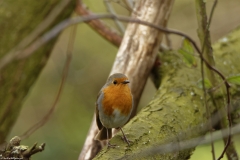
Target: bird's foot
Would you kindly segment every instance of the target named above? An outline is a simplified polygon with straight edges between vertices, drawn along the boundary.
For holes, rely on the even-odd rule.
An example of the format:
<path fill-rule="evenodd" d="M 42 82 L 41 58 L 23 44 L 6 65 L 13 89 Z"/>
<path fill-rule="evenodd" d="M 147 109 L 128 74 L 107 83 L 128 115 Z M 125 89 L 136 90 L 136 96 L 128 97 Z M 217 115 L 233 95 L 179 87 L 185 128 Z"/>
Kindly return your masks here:
<path fill-rule="evenodd" d="M 132 144 L 133 142 L 127 139 L 126 136 L 121 136 L 121 139 L 127 143 L 128 145 L 129 147 L 131 142 Z"/>
<path fill-rule="evenodd" d="M 108 142 L 107 145 L 108 147 L 106 148 L 116 148 L 118 146 L 116 145 L 110 144 L 110 142 Z"/>

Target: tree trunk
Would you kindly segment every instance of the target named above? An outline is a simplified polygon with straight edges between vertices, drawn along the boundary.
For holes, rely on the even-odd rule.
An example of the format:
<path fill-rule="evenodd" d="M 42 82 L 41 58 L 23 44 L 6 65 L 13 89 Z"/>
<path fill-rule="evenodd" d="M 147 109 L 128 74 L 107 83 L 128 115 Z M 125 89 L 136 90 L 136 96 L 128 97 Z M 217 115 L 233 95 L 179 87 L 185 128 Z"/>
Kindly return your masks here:
<path fill-rule="evenodd" d="M 17 51 L 22 49 L 53 26 L 70 16 L 75 6 L 75 1 L 67 0 L 36 1 L 28 0 L 8 0 L 1 1 L 0 24 L 1 35 L 0 42 L 0 67 L 6 62 L 4 58 L 12 52 Z M 25 98 L 30 88 L 34 83 L 46 63 L 56 40 L 56 38 L 44 46 L 40 48 L 30 58 L 15 61 L 7 65 L 0 70 L 0 140 L 0 144 L 3 142 L 14 124 L 20 111 Z"/>
<path fill-rule="evenodd" d="M 119 133 L 112 138 L 111 143 L 120 145 L 119 147 L 114 149 L 104 149 L 94 158 L 99 160 L 112 159 L 146 159 L 151 157 L 151 159 L 189 159 L 195 148 L 181 150 L 180 145 L 179 146 L 179 151 L 172 153 L 167 153 L 161 154 L 163 150 L 156 150 L 156 147 L 167 143 L 183 141 L 206 134 L 207 130 L 200 127 L 193 129 L 196 126 L 201 126 L 206 120 L 206 113 L 205 108 L 203 105 L 203 92 L 197 85 L 197 83 L 201 78 L 199 62 L 197 68 L 188 68 L 183 62 L 178 53 L 172 52 L 168 52 L 160 55 L 162 64 L 160 71 L 161 75 L 161 84 L 153 100 L 144 108 L 123 128 L 128 137 L 133 143 L 129 148 L 121 138 L 121 134 Z M 226 76 L 232 75 L 240 73 L 239 63 L 240 57 L 239 53 L 240 49 L 239 42 L 240 44 L 240 28 L 239 28 L 227 37 L 225 37 L 225 41 L 220 41 L 213 46 L 216 63 L 216 67 Z M 236 97 L 240 95 L 239 86 L 237 86 L 232 88 L 233 97 Z M 222 98 L 226 95 L 219 95 L 218 98 Z"/>

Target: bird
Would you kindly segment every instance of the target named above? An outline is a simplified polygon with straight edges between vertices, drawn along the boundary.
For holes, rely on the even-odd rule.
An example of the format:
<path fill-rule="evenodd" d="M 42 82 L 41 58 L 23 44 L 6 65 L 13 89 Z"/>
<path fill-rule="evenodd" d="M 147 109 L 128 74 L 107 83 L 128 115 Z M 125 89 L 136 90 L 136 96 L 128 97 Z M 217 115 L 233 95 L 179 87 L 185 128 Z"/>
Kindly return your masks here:
<path fill-rule="evenodd" d="M 105 85 L 102 87 L 98 95 L 96 103 L 96 121 L 99 131 L 95 137 L 95 140 L 104 141 L 102 140 L 107 140 L 107 143 L 108 147 L 113 147 L 117 146 L 115 145 L 110 144 L 109 140 L 112 136 L 112 128 L 120 129 L 123 135 L 123 138 L 128 145 L 129 147 L 130 145 L 129 141 L 130 142 L 127 138 L 122 129 L 122 128 L 128 121 L 130 117 L 133 107 L 133 98 L 129 84 L 130 82 L 127 76 L 121 73 L 115 73 L 108 78 Z"/>

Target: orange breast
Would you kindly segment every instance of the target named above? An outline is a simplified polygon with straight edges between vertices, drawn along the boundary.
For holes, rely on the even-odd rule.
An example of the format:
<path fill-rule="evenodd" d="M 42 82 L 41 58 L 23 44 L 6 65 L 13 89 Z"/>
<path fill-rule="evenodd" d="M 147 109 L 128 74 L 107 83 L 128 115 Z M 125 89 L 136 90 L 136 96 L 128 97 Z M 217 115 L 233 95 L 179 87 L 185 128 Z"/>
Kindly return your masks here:
<path fill-rule="evenodd" d="M 121 84 L 115 86 L 111 85 L 107 87 L 103 90 L 104 96 L 102 103 L 102 106 L 104 110 L 104 113 L 110 116 L 113 113 L 114 109 L 118 109 L 119 110 L 121 114 L 126 115 L 126 116 L 130 114 L 132 107 L 132 95 L 130 89 L 128 85 Z"/>

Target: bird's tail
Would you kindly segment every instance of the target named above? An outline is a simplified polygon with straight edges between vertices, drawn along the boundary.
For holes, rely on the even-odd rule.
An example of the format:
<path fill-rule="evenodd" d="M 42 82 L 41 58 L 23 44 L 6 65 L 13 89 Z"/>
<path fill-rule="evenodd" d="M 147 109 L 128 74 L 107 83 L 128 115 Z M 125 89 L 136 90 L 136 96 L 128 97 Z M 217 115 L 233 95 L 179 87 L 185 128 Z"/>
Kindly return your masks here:
<path fill-rule="evenodd" d="M 98 132 L 98 133 L 95 137 L 94 139 L 97 140 L 101 141 L 104 140 L 110 139 L 112 136 L 112 129 L 108 129 L 104 127 Z"/>

